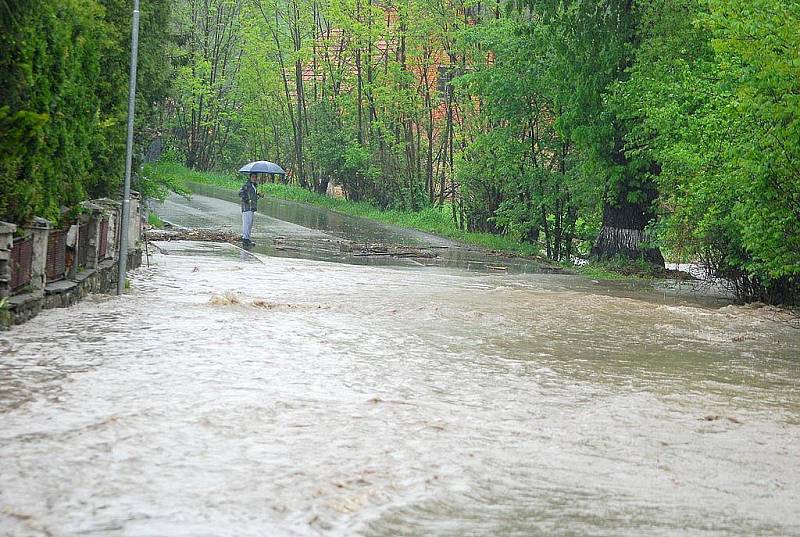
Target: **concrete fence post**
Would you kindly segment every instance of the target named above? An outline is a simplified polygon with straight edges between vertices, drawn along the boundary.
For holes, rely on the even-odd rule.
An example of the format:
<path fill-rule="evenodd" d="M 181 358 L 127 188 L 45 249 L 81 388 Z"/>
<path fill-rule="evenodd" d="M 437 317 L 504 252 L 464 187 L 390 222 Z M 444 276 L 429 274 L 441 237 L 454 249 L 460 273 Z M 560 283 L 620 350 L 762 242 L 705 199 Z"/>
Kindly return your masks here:
<path fill-rule="evenodd" d="M 66 248 L 66 267 L 65 278 L 72 280 L 74 280 L 78 272 L 78 244 L 79 222 L 71 223 L 67 231 Z"/>
<path fill-rule="evenodd" d="M 99 251 L 100 228 L 103 216 L 102 211 L 102 207 L 91 202 L 81 202 L 81 207 L 87 211 L 88 221 L 88 226 L 87 230 L 89 236 L 88 241 L 89 245 L 86 268 L 93 270 L 97 268 Z"/>
<path fill-rule="evenodd" d="M 16 230 L 16 225 L 4 222 L 0 222 L 0 299 L 6 298 L 10 296 L 11 273 L 11 251 L 13 247 L 13 236 Z"/>
<path fill-rule="evenodd" d="M 136 251 L 141 249 L 141 197 L 139 193 L 131 190 L 129 233 L 128 250 L 129 254 L 134 254 Z"/>
<path fill-rule="evenodd" d="M 93 203 L 103 208 L 109 220 L 107 251 L 107 257 L 118 261 L 118 255 L 120 236 L 119 224 L 121 216 L 121 202 L 107 198 L 93 200 Z"/>
<path fill-rule="evenodd" d="M 31 233 L 32 239 L 32 250 L 31 279 L 30 286 L 33 295 L 39 297 L 44 296 L 47 279 L 46 273 L 47 261 L 48 239 L 51 226 L 51 222 L 43 218 L 36 217 L 32 223 L 22 228 Z"/>

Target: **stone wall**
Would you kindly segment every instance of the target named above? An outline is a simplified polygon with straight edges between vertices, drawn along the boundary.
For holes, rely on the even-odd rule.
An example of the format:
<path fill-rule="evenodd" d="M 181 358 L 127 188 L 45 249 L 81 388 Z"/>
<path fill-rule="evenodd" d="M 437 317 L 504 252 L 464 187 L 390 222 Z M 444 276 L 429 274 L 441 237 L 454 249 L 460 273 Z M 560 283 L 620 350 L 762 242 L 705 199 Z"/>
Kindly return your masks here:
<path fill-rule="evenodd" d="M 17 226 L 9 223 L 0 222 L 0 301 L 10 296 L 11 269 L 11 252 L 13 244 L 13 237 Z"/>
<path fill-rule="evenodd" d="M 37 315 L 44 309 L 72 306 L 90 293 L 116 293 L 119 265 L 119 224 L 121 217 L 121 203 L 105 199 L 84 203 L 84 212 L 79 218 L 88 226 L 84 228 L 89 235 L 89 250 L 85 267 L 72 266 L 64 280 L 47 281 L 45 268 L 47 260 L 48 235 L 51 227 L 49 222 L 38 218 L 30 225 L 18 227 L 12 224 L 0 222 L 0 330 L 12 325 L 24 323 Z M 19 230 L 34 237 L 34 259 L 32 269 L 33 278 L 30 285 L 13 295 L 10 290 L 10 255 L 14 235 Z M 142 260 L 141 239 L 141 208 L 137 194 L 132 198 L 129 231 L 129 246 L 127 254 L 127 269 L 139 268 Z M 108 258 L 102 260 L 98 254 L 99 242 L 98 237 L 100 222 L 103 218 L 109 218 Z"/>

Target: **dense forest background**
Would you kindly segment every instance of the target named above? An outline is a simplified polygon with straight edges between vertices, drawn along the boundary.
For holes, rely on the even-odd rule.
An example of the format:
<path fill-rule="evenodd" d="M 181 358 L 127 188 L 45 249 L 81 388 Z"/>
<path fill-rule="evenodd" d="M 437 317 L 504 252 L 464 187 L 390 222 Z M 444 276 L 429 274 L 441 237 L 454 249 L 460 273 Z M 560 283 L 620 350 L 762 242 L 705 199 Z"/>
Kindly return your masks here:
<path fill-rule="evenodd" d="M 533 0 L 482 2 L 471 0 L 143 0 L 136 138 L 140 157 L 156 142 L 167 158 L 198 170 L 232 170 L 252 159 L 269 159 L 285 165 L 298 185 L 321 193 L 337 185 L 348 199 L 409 211 L 440 205 L 464 228 L 502 234 L 539 245 L 553 261 L 568 261 L 578 254 L 600 260 L 621 257 L 658 265 L 667 258 L 704 263 L 717 276 L 730 280 L 744 297 L 772 302 L 796 302 L 800 285 L 800 0 Z M 0 219 L 21 221 L 35 214 L 52 218 L 87 195 L 115 195 L 122 178 L 131 6 L 120 0 L 0 0 Z"/>

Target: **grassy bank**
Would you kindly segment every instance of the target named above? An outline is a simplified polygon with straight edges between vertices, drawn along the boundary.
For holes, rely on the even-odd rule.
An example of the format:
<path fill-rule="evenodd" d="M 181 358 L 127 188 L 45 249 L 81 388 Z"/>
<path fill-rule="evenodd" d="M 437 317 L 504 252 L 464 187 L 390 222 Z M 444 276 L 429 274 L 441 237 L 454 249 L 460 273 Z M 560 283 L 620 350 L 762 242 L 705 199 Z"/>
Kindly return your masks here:
<path fill-rule="evenodd" d="M 663 270 L 643 262 L 638 262 L 621 258 L 619 259 L 600 262 L 596 261 L 578 266 L 572 265 L 564 267 L 572 271 L 579 273 L 591 279 L 617 281 L 637 279 L 657 279 L 667 277 L 667 273 Z"/>
<path fill-rule="evenodd" d="M 405 212 L 393 210 L 384 211 L 370 204 L 361 202 L 357 203 L 340 198 L 333 198 L 315 193 L 296 186 L 268 183 L 258 187 L 265 193 L 276 198 L 307 203 L 323 207 L 344 214 L 367 218 L 401 227 L 416 229 L 492 250 L 527 256 L 540 257 L 540 251 L 537 246 L 529 244 L 521 244 L 506 237 L 485 233 L 467 232 L 458 228 L 453 221 L 448 208 L 428 208 L 418 212 Z M 190 170 L 179 164 L 162 162 L 147 166 L 145 173 L 156 179 L 183 184 L 190 182 L 213 185 L 232 190 L 238 191 L 244 180 L 244 176 L 240 174 L 225 174 Z"/>

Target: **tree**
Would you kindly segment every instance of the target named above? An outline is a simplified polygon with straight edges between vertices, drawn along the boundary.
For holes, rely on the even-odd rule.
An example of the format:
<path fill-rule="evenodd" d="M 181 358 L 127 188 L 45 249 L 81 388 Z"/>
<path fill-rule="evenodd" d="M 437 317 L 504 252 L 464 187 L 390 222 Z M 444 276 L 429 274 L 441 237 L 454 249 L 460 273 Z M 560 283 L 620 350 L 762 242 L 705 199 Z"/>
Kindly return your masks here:
<path fill-rule="evenodd" d="M 470 140 L 457 168 L 468 229 L 506 233 L 524 241 L 543 244 L 548 257 L 555 260 L 569 260 L 575 253 L 574 241 L 587 221 L 595 219 L 600 183 L 584 173 L 572 131 L 575 127 L 575 89 L 563 75 L 563 53 L 556 45 L 563 42 L 561 21 L 540 16 L 532 18 L 517 14 L 507 18 L 498 18 L 477 27 L 469 33 L 469 40 L 485 59 L 482 67 L 462 77 L 459 82 L 467 101 L 478 101 L 470 111 L 466 129 Z"/>
<path fill-rule="evenodd" d="M 237 76 L 241 66 L 242 53 L 240 16 L 242 9 L 242 0 L 182 0 L 175 5 L 176 32 L 179 45 L 175 62 L 177 71 L 175 83 L 174 136 L 185 155 L 186 166 L 207 171 L 219 163 L 231 135 L 238 126 L 238 109 L 241 102 L 237 84 Z"/>
<path fill-rule="evenodd" d="M 797 50 L 798 3 L 763 2 L 755 12 L 749 2 L 701 2 L 697 0 L 661 0 L 642 7 L 642 42 L 628 80 L 618 84 L 610 94 L 609 105 L 633 127 L 625 138 L 628 157 L 658 161 L 662 215 L 658 227 L 662 243 L 678 258 L 703 261 L 718 276 L 730 280 L 741 297 L 782 303 L 797 295 L 798 247 L 798 171 L 793 162 L 798 158 L 797 105 L 793 96 L 798 90 L 797 67 L 793 67 L 792 50 Z"/>
<path fill-rule="evenodd" d="M 127 75 L 129 63 L 131 10 L 129 4 L 120 0 L 66 0 L 59 2 L 26 0 L 18 2 L 3 2 L 0 6 L 0 129 L 0 190 L 0 219 L 23 223 L 36 214 L 58 222 L 64 207 L 70 207 L 88 196 L 115 196 L 123 173 L 124 155 Z M 165 37 L 156 30 L 153 34 L 143 33 L 141 58 L 146 76 L 158 62 L 155 51 L 164 47 L 153 43 Z M 143 23 L 165 19 L 170 6 L 166 0 L 155 0 L 143 10 Z M 141 80 L 140 91 L 150 99 L 159 99 L 164 89 L 163 80 L 154 77 Z"/>

